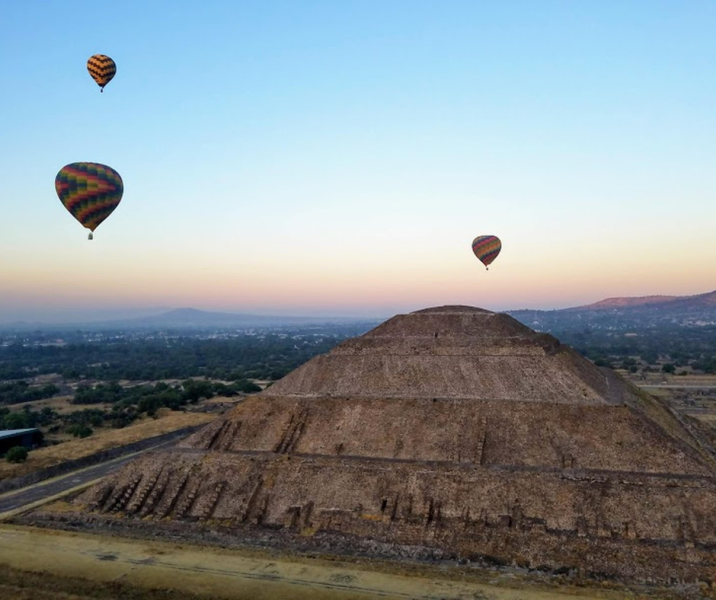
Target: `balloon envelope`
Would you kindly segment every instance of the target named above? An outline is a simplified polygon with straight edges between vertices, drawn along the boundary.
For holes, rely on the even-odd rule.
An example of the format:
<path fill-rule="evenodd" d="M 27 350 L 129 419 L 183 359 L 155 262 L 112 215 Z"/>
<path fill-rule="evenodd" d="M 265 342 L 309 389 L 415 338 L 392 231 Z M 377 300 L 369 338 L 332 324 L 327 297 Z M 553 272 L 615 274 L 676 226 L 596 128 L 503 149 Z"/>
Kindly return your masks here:
<path fill-rule="evenodd" d="M 116 64 L 110 57 L 100 54 L 89 57 L 87 64 L 87 68 L 91 76 L 100 87 L 102 91 L 105 86 L 112 80 L 116 73 Z"/>
<path fill-rule="evenodd" d="M 475 238 L 472 243 L 472 249 L 477 258 L 487 267 L 489 265 L 493 262 L 500 252 L 502 245 L 498 237 L 493 235 L 483 235 Z"/>
<path fill-rule="evenodd" d="M 80 162 L 67 165 L 60 170 L 56 177 L 55 186 L 57 194 L 66 209 L 85 227 L 93 231 L 113 212 L 120 202 L 123 194 L 123 182 L 119 174 L 113 169 L 105 165 L 87 162 Z"/>

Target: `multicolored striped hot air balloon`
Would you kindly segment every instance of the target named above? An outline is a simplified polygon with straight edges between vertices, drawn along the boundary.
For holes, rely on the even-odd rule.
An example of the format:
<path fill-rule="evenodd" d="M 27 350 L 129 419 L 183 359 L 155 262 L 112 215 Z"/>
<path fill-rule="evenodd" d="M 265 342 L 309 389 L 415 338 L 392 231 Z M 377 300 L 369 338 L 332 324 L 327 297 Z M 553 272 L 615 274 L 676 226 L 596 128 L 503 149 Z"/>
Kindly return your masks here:
<path fill-rule="evenodd" d="M 87 64 L 87 68 L 91 76 L 100 87 L 102 93 L 104 88 L 112 79 L 116 73 L 116 64 L 110 57 L 100 54 L 89 57 Z"/>
<path fill-rule="evenodd" d="M 477 258 L 487 267 L 493 262 L 500 252 L 502 245 L 500 239 L 493 235 L 483 235 L 475 238 L 472 243 L 472 249 Z"/>
<path fill-rule="evenodd" d="M 60 170 L 55 179 L 55 186 L 57 194 L 63 204 L 73 217 L 92 232 L 113 212 L 120 202 L 123 194 L 123 182 L 119 174 L 111 168 L 101 164 L 86 162 L 80 162 L 67 165 Z M 87 239 L 94 239 L 91 232 Z"/>

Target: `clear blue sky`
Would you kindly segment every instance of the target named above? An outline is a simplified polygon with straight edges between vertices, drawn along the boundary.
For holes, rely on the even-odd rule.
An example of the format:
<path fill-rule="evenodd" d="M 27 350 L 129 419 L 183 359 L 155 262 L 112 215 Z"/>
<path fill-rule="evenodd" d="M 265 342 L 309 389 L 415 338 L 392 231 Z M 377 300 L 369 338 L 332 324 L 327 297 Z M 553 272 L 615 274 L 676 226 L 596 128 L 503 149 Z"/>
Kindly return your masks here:
<path fill-rule="evenodd" d="M 73 312 L 163 306 L 274 313 L 383 315 L 437 304 L 460 303 L 495 309 L 569 306 L 618 295 L 691 294 L 716 289 L 716 3 L 705 1 L 348 1 L 123 1 L 118 3 L 25 1 L 0 3 L 0 321 L 22 318 L 60 318 Z M 125 185 L 124 200 L 91 241 L 54 195 L 54 176 L 63 165 L 77 161 L 102 162 L 121 172 Z M 487 273 L 470 252 L 470 242 L 478 234 L 500 235 L 503 253 Z M 86 59 L 97 52 L 111 56 L 119 67 L 103 95 L 85 70 Z"/>

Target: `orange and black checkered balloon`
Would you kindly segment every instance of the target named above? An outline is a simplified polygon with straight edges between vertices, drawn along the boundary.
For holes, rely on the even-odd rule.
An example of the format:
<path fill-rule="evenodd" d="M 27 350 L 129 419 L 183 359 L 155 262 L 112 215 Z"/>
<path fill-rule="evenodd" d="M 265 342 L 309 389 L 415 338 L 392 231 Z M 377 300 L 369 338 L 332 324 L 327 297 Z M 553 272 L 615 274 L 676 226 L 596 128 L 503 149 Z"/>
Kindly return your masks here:
<path fill-rule="evenodd" d="M 98 54 L 89 58 L 87 64 L 87 68 L 91 76 L 100 87 L 102 92 L 105 86 L 112 80 L 116 73 L 116 64 L 109 56 Z"/>
<path fill-rule="evenodd" d="M 56 177 L 55 184 L 57 194 L 66 209 L 85 227 L 93 231 L 113 212 L 120 202 L 123 194 L 123 182 L 119 174 L 111 168 L 101 164 L 85 162 L 80 162 L 67 165 L 60 170 Z"/>

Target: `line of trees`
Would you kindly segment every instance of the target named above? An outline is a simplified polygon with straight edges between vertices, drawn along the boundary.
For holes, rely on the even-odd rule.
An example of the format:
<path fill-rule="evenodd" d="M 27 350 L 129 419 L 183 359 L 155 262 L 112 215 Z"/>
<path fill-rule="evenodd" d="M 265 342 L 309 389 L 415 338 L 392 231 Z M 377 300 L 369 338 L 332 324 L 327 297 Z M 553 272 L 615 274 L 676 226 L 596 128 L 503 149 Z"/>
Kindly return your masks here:
<path fill-rule="evenodd" d="M 32 375 L 59 373 L 68 381 L 87 379 L 102 381 L 122 380 L 139 381 L 155 381 L 163 379 L 183 379 L 201 377 L 229 381 L 252 379 L 276 380 L 316 355 L 328 351 L 349 335 L 322 337 L 306 336 L 306 339 L 296 339 L 282 334 L 267 334 L 262 336 L 243 336 L 225 339 L 199 339 L 195 338 L 111 340 L 72 343 L 62 346 L 38 346 L 15 343 L 0 348 L 0 381 L 25 379 Z"/>
<path fill-rule="evenodd" d="M 0 383 L 0 405 L 15 404 L 34 401 L 49 398 L 59 393 L 60 389 L 55 384 L 48 384 L 41 386 L 32 386 L 24 380 L 4 383 Z"/>
<path fill-rule="evenodd" d="M 84 408 L 63 415 L 48 406 L 36 411 L 27 403 L 21 410 L 13 411 L 5 407 L 0 407 L 0 429 L 22 429 L 36 427 L 43 427 L 53 434 L 62 431 L 78 437 L 86 437 L 99 427 L 122 428 L 128 426 L 144 413 L 151 417 L 156 416 L 158 409 L 185 410 L 186 406 L 217 395 L 230 397 L 242 393 L 258 392 L 260 388 L 251 382 L 243 380 L 230 385 L 202 380 L 188 379 L 179 385 L 171 386 L 163 382 L 152 385 L 143 385 L 125 388 L 114 382 L 92 386 L 86 385 L 78 387 L 73 403 L 79 405 L 111 404 L 108 408 Z"/>
<path fill-rule="evenodd" d="M 672 371 L 678 373 L 687 367 L 695 371 L 712 374 L 716 373 L 716 326 L 690 327 L 673 327 L 632 331 L 627 333 L 583 328 L 577 331 L 569 330 L 556 330 L 550 332 L 562 342 L 571 346 L 600 366 L 622 368 L 635 372 L 640 369 Z"/>

